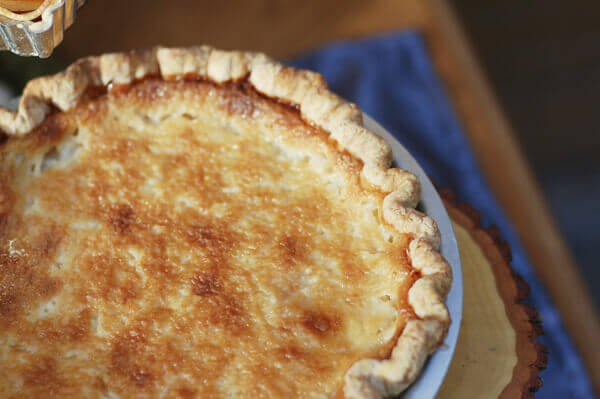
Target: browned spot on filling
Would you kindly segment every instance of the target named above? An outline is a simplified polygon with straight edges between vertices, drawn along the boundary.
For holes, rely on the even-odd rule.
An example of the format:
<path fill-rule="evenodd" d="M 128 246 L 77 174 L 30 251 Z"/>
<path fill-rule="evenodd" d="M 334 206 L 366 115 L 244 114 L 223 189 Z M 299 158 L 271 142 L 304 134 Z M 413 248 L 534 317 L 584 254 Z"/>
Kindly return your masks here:
<path fill-rule="evenodd" d="M 23 375 L 25 384 L 29 384 L 37 386 L 55 387 L 61 383 L 56 368 L 56 360 L 49 358 L 42 358 L 32 367 L 24 371 Z"/>
<path fill-rule="evenodd" d="M 219 270 L 216 266 L 212 266 L 210 270 L 197 272 L 192 276 L 191 283 L 191 289 L 193 294 L 203 298 L 197 305 L 202 309 L 208 309 L 210 323 L 225 328 L 235 335 L 239 334 L 249 328 L 250 322 L 245 304 L 247 294 L 240 290 L 231 280 L 233 272 L 221 263 Z"/>
<path fill-rule="evenodd" d="M 143 387 L 150 383 L 152 379 L 152 375 L 146 370 L 142 368 L 136 368 L 133 372 L 131 376 L 132 379 L 135 385 L 139 387 Z"/>
<path fill-rule="evenodd" d="M 46 274 L 45 268 L 40 265 L 35 251 L 31 248 L 13 248 L 16 244 L 11 240 L 0 249 L 0 317 L 16 313 L 23 306 L 31 305 L 55 295 L 59 289 L 60 283 Z M 48 251 L 44 246 L 44 251 Z M 0 319 L 1 322 L 6 320 Z"/>
<path fill-rule="evenodd" d="M 185 399 L 192 399 L 196 397 L 197 390 L 190 388 L 186 387 L 182 387 L 177 390 L 177 395 L 182 398 Z"/>
<path fill-rule="evenodd" d="M 208 221 L 205 223 L 199 224 L 195 223 L 185 228 L 184 233 L 187 240 L 192 244 L 206 250 L 208 255 L 216 262 L 224 259 L 235 246 L 239 238 L 236 234 L 229 229 L 226 222 L 212 221 Z"/>
<path fill-rule="evenodd" d="M 64 235 L 63 230 L 57 227 L 53 226 L 43 231 L 37 239 L 35 243 L 36 249 L 39 253 L 39 257 L 43 259 L 52 257 L 60 243 Z"/>
<path fill-rule="evenodd" d="M 252 116 L 256 109 L 255 105 L 255 101 L 250 97 L 244 94 L 240 93 L 235 93 L 235 94 L 226 98 L 224 102 L 228 112 L 232 114 L 238 114 L 244 116 Z"/>
<path fill-rule="evenodd" d="M 110 367 L 112 371 L 118 375 L 125 377 L 132 381 L 137 387 L 143 387 L 151 384 L 153 377 L 147 369 L 142 365 L 138 364 L 142 357 L 143 348 L 146 338 L 144 332 L 136 329 L 132 329 L 116 339 L 110 353 Z"/>
<path fill-rule="evenodd" d="M 250 326 L 250 321 L 249 316 L 244 305 L 244 295 L 239 293 L 221 293 L 220 295 L 213 298 L 212 300 L 214 304 L 212 307 L 210 314 L 210 322 L 228 330 L 233 334 L 236 335 L 246 331 Z"/>
<path fill-rule="evenodd" d="M 305 260 L 305 254 L 307 250 L 306 243 L 302 242 L 298 236 L 287 236 L 279 241 L 279 246 L 283 252 L 283 260 L 285 265 L 295 266 Z"/>
<path fill-rule="evenodd" d="M 121 233 L 125 233 L 133 222 L 134 215 L 134 211 L 131 206 L 124 204 L 126 205 L 120 205 L 111 210 L 109 218 L 110 223 L 117 232 Z"/>
<path fill-rule="evenodd" d="M 200 272 L 195 274 L 192 278 L 192 291 L 195 295 L 202 296 L 214 295 L 218 294 L 222 287 L 221 283 L 218 278 L 215 272 L 211 272 L 207 273 Z"/>
<path fill-rule="evenodd" d="M 296 345 L 292 344 L 288 345 L 288 346 L 280 348 L 277 350 L 280 356 L 287 360 L 295 360 L 302 359 L 306 356 L 306 352 L 300 348 Z"/>
<path fill-rule="evenodd" d="M 39 322 L 36 327 L 37 333 L 40 338 L 46 340 L 50 340 L 54 342 L 72 342 L 84 340 L 88 335 L 91 327 L 92 313 L 88 308 L 78 313 L 76 317 L 70 319 L 64 323 L 50 323 L 46 321 Z"/>
<path fill-rule="evenodd" d="M 94 280 L 85 286 L 85 290 L 83 294 L 92 293 L 96 296 L 110 302 L 118 304 L 125 304 L 130 300 L 138 297 L 141 292 L 141 288 L 139 282 L 139 278 L 135 272 L 129 265 L 126 260 L 107 254 L 102 254 L 98 255 L 92 255 L 81 260 L 80 267 L 85 269 L 89 274 L 94 276 Z"/>
<path fill-rule="evenodd" d="M 318 311 L 306 311 L 302 320 L 302 325 L 310 331 L 319 335 L 323 335 L 331 331 L 334 331 L 339 328 L 340 322 L 340 318 L 336 315 L 331 315 L 324 312 Z"/>

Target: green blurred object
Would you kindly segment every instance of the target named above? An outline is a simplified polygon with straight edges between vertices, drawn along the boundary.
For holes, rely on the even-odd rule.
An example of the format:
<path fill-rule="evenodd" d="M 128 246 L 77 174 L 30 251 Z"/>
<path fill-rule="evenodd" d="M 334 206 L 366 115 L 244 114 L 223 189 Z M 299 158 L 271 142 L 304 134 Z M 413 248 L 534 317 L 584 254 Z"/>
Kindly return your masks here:
<path fill-rule="evenodd" d="M 46 59 L 42 59 L 30 57 L 22 57 L 5 51 L 0 53 L 0 81 L 4 82 L 9 87 L 16 93 L 21 93 L 26 83 L 32 79 L 41 76 L 57 73 L 65 69 L 67 65 L 59 60 L 57 56 L 54 55 Z"/>

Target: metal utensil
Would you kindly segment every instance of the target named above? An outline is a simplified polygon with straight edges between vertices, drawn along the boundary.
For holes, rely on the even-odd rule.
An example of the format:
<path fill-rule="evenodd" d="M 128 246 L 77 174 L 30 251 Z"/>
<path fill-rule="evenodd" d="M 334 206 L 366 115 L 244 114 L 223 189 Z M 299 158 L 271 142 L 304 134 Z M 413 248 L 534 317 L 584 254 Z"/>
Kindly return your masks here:
<path fill-rule="evenodd" d="M 8 50 L 16 54 L 24 56 L 36 56 L 42 58 L 46 58 L 50 56 L 54 49 L 63 39 L 64 33 L 73 23 L 76 17 L 78 9 L 86 3 L 86 0 L 61 0 L 52 4 L 46 9 L 42 13 L 41 17 L 33 21 L 15 21 L 5 17 L 0 17 L 0 50 Z"/>

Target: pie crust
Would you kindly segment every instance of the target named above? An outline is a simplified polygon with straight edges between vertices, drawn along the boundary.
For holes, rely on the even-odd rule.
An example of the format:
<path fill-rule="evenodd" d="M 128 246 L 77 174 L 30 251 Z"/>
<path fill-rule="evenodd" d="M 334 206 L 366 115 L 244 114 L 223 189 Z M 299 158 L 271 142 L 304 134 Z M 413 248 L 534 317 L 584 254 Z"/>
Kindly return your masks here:
<path fill-rule="evenodd" d="M 63 133 L 53 133 L 53 126 L 63 124 L 63 114 L 86 121 L 93 120 L 96 111 L 102 116 L 107 102 L 113 101 L 117 108 L 139 100 L 143 107 L 156 101 L 169 109 L 169 101 L 189 110 L 204 101 L 219 101 L 220 96 L 234 96 L 239 102 L 227 102 L 230 112 L 242 115 L 239 123 L 252 123 L 257 106 L 248 106 L 248 98 L 278 115 L 264 123 L 273 128 L 277 134 L 295 124 L 283 121 L 286 115 L 301 120 L 304 125 L 298 129 L 310 129 L 314 143 L 327 143 L 337 155 L 337 167 L 346 170 L 344 176 L 354 176 L 356 185 L 362 187 L 369 198 L 378 204 L 376 224 L 384 231 L 390 230 L 397 239 L 405 242 L 404 255 L 399 255 L 411 270 L 410 287 L 406 287 L 403 299 L 411 310 L 404 313 L 401 328 L 396 328 L 373 356 L 357 359 L 346 370 L 336 389 L 329 389 L 324 394 L 350 398 L 368 398 L 391 397 L 403 391 L 415 380 L 427 359 L 442 343 L 451 320 L 445 302 L 452 280 L 451 269 L 438 251 L 441 238 L 435 222 L 431 218 L 416 210 L 420 195 L 419 180 L 409 172 L 391 167 L 392 155 L 390 146 L 381 138 L 364 128 L 360 109 L 329 91 L 323 78 L 318 74 L 285 66 L 259 53 L 217 50 L 207 46 L 188 48 L 157 48 L 151 51 L 111 54 L 82 59 L 60 74 L 33 80 L 26 86 L 16 113 L 0 108 L 0 128 L 8 137 L 3 154 L 3 174 L 23 155 L 20 151 L 33 153 L 63 139 Z M 209 293 L 221 286 L 202 275 L 194 275 L 192 283 L 197 295 Z M 312 330 L 326 331 L 338 322 L 309 316 Z M 0 324 L 2 320 L 2 308 L 9 305 L 10 288 L 5 281 L 0 281 Z M 2 240 L 3 249 L 1 267 L 21 252 Z M 118 230 L 128 229 L 129 224 L 122 225 L 122 218 L 129 220 L 128 212 L 120 209 L 117 220 L 111 219 L 112 226 Z M 2 195 L 2 214 L 7 214 L 14 199 L 9 192 Z M 148 379 L 138 370 L 133 378 L 143 385 Z M 164 123 L 161 118 L 144 122 L 150 125 Z M 341 285 L 351 295 L 355 288 L 351 285 Z M 0 340 L 6 348 L 6 339 L 0 332 Z M 168 97 L 180 90 L 182 97 Z M 232 124 L 238 123 L 237 116 L 232 116 Z M 380 277 L 382 285 L 390 283 Z M 60 186 L 54 186 L 55 191 L 61 191 Z M 101 100 L 111 95 L 112 100 Z"/>

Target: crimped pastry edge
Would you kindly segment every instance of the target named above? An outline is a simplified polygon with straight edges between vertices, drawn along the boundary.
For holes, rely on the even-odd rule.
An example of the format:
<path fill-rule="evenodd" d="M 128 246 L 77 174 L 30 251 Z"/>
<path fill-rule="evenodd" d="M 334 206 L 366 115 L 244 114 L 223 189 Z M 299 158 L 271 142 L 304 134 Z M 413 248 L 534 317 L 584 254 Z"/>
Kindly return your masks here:
<path fill-rule="evenodd" d="M 125 53 L 114 53 L 80 59 L 61 73 L 33 80 L 27 84 L 16 113 L 0 107 L 0 127 L 7 135 L 24 135 L 41 123 L 54 107 L 65 111 L 77 106 L 89 87 L 129 84 L 147 76 L 160 76 L 164 79 L 182 79 L 192 75 L 219 83 L 247 80 L 259 93 L 296 105 L 305 120 L 324 129 L 344 148 L 363 162 L 362 175 L 365 181 L 386 193 L 381 209 L 383 220 L 399 232 L 412 235 L 413 239 L 409 245 L 408 255 L 412 265 L 421 275 L 408 291 L 408 300 L 418 318 L 408 321 L 393 350 L 389 359 L 362 359 L 353 364 L 345 375 L 343 389 L 345 398 L 378 398 L 396 395 L 404 390 L 416 379 L 426 360 L 441 344 L 446 335 L 451 320 L 445 302 L 452 280 L 451 268 L 438 251 L 441 238 L 435 220 L 414 209 L 420 198 L 420 185 L 416 176 L 409 172 L 395 168 L 390 168 L 393 156 L 390 146 L 380 137 L 364 128 L 361 110 L 355 105 L 344 100 L 330 91 L 323 77 L 315 72 L 295 69 L 279 63 L 260 53 L 218 50 L 208 46 L 185 48 L 168 48 L 158 47 L 151 50 Z"/>

